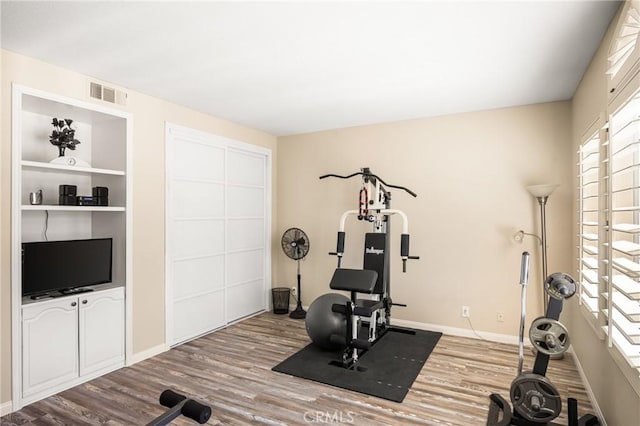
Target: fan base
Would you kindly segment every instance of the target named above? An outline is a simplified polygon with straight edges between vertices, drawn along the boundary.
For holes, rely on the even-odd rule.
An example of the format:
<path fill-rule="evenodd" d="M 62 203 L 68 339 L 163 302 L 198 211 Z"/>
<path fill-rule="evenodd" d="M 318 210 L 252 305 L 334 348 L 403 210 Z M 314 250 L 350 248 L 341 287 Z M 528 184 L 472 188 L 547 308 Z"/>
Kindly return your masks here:
<path fill-rule="evenodd" d="M 298 304 L 295 310 L 290 313 L 290 318 L 297 319 L 305 319 L 306 317 L 306 312 L 302 307 L 300 302 L 298 302 Z"/>

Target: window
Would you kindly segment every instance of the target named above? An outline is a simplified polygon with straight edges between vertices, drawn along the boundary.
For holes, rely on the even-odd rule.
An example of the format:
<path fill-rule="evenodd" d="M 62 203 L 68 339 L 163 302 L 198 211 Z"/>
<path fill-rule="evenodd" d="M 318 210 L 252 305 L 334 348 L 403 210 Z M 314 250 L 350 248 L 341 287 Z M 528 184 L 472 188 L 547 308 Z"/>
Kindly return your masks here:
<path fill-rule="evenodd" d="M 590 134 L 582 144 L 579 151 L 579 215 L 580 223 L 579 247 L 580 259 L 579 265 L 580 303 L 593 317 L 598 318 L 598 296 L 599 292 L 598 285 L 599 280 L 598 275 L 599 263 L 598 259 L 599 247 L 598 223 L 599 214 L 600 144 L 599 131 Z"/>
<path fill-rule="evenodd" d="M 610 46 L 608 59 L 609 65 L 607 72 L 609 79 L 609 90 L 617 88 L 625 77 L 634 69 L 640 55 L 639 43 L 637 43 L 640 32 L 640 0 L 632 0 L 626 2 L 617 25 L 615 36 Z"/>
<path fill-rule="evenodd" d="M 608 157 L 609 169 L 608 176 L 604 176 L 607 183 L 604 193 L 608 201 L 604 211 L 606 219 L 602 225 L 606 236 L 607 252 L 604 260 L 607 266 L 605 273 L 602 277 L 604 286 L 600 302 L 605 319 L 603 329 L 608 337 L 609 344 L 620 352 L 628 363 L 635 368 L 640 367 L 640 90 L 636 90 L 622 105 L 610 114 L 609 127 L 609 149 Z"/>

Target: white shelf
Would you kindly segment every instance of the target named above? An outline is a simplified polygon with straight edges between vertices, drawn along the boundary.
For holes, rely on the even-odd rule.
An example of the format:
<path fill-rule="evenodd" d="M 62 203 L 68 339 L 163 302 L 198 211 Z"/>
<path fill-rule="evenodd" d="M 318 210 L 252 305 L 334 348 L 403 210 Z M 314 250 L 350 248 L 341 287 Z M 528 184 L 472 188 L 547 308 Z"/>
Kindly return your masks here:
<path fill-rule="evenodd" d="M 23 160 L 21 163 L 23 168 L 30 168 L 45 169 L 71 172 L 76 173 L 102 174 L 109 175 L 124 176 L 125 172 L 120 170 L 116 170 L 104 169 L 88 167 L 81 167 L 48 163 L 32 161 Z"/>
<path fill-rule="evenodd" d="M 22 205 L 21 207 L 22 211 L 87 211 L 100 211 L 121 212 L 125 212 L 125 207 L 103 206 L 75 206 L 71 205 L 67 206 L 63 205 Z"/>

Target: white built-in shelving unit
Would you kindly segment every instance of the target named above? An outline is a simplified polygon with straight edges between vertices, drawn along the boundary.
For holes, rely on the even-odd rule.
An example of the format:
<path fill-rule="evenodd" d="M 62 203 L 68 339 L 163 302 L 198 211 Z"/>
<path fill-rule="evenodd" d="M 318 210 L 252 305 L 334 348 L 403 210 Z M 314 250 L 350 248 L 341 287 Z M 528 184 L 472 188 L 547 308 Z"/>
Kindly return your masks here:
<path fill-rule="evenodd" d="M 12 270 L 12 407 L 15 411 L 25 405 L 123 366 L 131 359 L 131 298 L 132 292 L 131 245 L 131 175 L 132 119 L 130 114 L 110 106 L 73 99 L 14 84 L 12 90 L 12 238 L 11 246 Z M 89 238 L 113 238 L 113 282 L 95 287 L 93 292 L 38 300 L 22 298 L 22 282 L 21 245 L 25 242 L 82 239 Z M 58 156 L 58 149 L 49 142 L 53 117 L 74 119 L 75 136 L 81 143 L 73 150 L 66 150 L 66 156 L 76 157 L 78 166 L 49 162 Z M 79 195 L 91 195 L 94 186 L 108 187 L 109 192 L 109 206 L 91 206 L 59 205 L 59 185 L 77 185 Z M 29 193 L 42 190 L 42 204 L 30 205 Z M 73 267 L 73 259 L 69 259 L 69 267 Z"/>

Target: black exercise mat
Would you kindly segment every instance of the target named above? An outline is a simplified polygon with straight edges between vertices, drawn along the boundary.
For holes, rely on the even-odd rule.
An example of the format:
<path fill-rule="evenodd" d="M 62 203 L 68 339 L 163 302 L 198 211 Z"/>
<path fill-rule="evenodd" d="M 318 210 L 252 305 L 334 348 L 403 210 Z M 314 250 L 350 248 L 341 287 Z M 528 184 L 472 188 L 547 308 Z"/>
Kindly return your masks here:
<path fill-rule="evenodd" d="M 331 361 L 340 360 L 342 351 L 327 351 L 310 344 L 271 369 L 275 371 L 394 401 L 402 402 L 442 334 L 429 331 L 391 328 L 374 344 L 372 348 L 361 356 L 359 366 L 366 368 L 366 371 L 347 370 L 339 366 L 331 365 Z"/>

